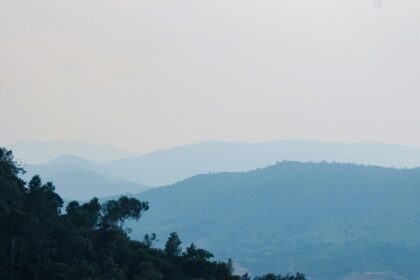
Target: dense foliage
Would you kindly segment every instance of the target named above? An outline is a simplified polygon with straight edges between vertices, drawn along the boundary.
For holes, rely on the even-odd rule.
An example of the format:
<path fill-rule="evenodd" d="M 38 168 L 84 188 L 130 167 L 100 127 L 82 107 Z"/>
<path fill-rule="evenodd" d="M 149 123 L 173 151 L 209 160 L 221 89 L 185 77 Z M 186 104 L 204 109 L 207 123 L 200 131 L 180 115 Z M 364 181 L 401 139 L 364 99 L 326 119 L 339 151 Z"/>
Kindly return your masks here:
<path fill-rule="evenodd" d="M 63 212 L 63 200 L 56 194 L 52 183 L 43 184 L 39 176 L 33 177 L 27 185 L 18 177 L 22 171 L 15 163 L 11 152 L 0 148 L 0 274 L 2 279 L 107 279 L 178 280 L 197 279 L 232 280 L 251 279 L 246 275 L 234 277 L 232 261 L 224 262 L 211 261 L 213 254 L 192 244 L 183 252 L 181 248 L 181 241 L 175 232 L 170 235 L 163 250 L 152 247 L 157 235 L 147 235 L 142 243 L 128 238 L 129 229 L 124 226 L 128 219 L 138 220 L 149 207 L 147 202 L 141 202 L 135 198 L 121 197 L 116 200 L 111 200 L 102 204 L 95 198 L 83 204 L 73 201 L 69 203 Z M 268 274 L 254 279 L 259 280 L 305 280 L 304 276 L 300 274 L 282 277 L 274 274 Z"/>

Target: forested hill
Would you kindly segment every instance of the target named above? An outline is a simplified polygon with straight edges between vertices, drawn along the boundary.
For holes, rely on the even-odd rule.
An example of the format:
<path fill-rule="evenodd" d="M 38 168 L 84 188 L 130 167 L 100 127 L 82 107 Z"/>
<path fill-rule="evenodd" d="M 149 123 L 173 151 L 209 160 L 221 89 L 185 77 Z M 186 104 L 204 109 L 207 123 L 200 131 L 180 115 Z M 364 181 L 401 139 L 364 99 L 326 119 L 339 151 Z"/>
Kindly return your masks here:
<path fill-rule="evenodd" d="M 153 247 L 154 235 L 145 236 L 142 242 L 130 239 L 127 234 L 128 230 L 124 225 L 128 219 L 138 220 L 149 209 L 149 205 L 134 198 L 121 197 L 117 200 L 111 200 L 101 205 L 96 198 L 81 205 L 77 201 L 70 202 L 62 213 L 63 200 L 54 192 L 54 185 L 50 183 L 43 184 L 38 176 L 33 177 L 27 185 L 19 177 L 23 170 L 18 167 L 14 161 L 12 153 L 0 147 L 0 279 L 11 280 L 29 279 L 50 280 L 96 279 L 105 280 L 122 280 L 126 279 L 147 280 L 249 280 L 248 275 L 234 276 L 232 261 L 222 262 L 213 261 L 211 253 L 192 244 L 183 251 L 181 247 L 181 241 L 176 233 L 171 233 L 162 251 Z M 304 275 L 286 276 L 267 274 L 254 280 L 305 280 Z"/>
<path fill-rule="evenodd" d="M 280 141 L 256 143 L 240 143 L 212 141 L 207 141 L 199 143 L 160 150 L 148 154 L 107 162 L 93 162 L 86 159 L 92 158 L 92 151 L 102 151 L 103 147 L 97 147 L 88 153 L 80 153 L 89 146 L 79 150 L 78 145 L 73 148 L 76 152 L 72 155 L 63 154 L 53 160 L 41 164 L 24 166 L 27 171 L 26 178 L 39 173 L 44 179 L 55 182 L 57 192 L 66 199 L 86 200 L 92 194 L 101 197 L 117 195 L 123 193 L 139 193 L 145 190 L 145 186 L 154 187 L 171 184 L 198 174 L 213 172 L 239 172 L 262 168 L 283 160 L 306 162 L 318 162 L 322 161 L 348 163 L 367 164 L 392 167 L 411 167 L 420 166 L 420 149 L 413 147 L 384 144 L 352 143 L 331 143 L 312 141 Z M 49 145 L 23 145 L 20 150 L 25 151 L 19 159 L 25 162 L 29 159 L 41 154 L 45 147 L 56 148 L 63 147 L 55 152 L 69 153 L 69 147 L 60 143 L 49 143 Z M 111 149 L 98 154 L 115 154 L 115 150 Z M 46 154 L 50 154 L 49 149 L 45 149 Z"/>
<path fill-rule="evenodd" d="M 199 175 L 173 185 L 140 193 L 137 198 L 149 201 L 153 207 L 140 225 L 133 227 L 133 236 L 140 236 L 144 231 L 155 232 L 160 236 L 166 236 L 174 227 L 187 242 L 194 242 L 208 248 L 221 258 L 230 256 L 243 267 L 254 273 L 266 271 L 303 271 L 316 279 L 339 279 L 356 272 L 377 272 L 390 271 L 410 279 L 416 279 L 420 277 L 420 208 L 420 169 L 398 169 L 346 164 L 282 162 L 269 167 L 248 172 Z"/>

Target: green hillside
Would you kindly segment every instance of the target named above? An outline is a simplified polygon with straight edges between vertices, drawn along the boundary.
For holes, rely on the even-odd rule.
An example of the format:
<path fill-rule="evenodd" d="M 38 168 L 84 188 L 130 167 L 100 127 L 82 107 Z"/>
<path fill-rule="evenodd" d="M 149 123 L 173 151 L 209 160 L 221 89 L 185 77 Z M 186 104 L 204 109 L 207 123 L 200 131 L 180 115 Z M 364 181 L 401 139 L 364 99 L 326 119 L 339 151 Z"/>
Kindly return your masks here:
<path fill-rule="evenodd" d="M 316 279 L 338 279 L 352 273 L 392 271 L 412 279 L 420 278 L 420 204 L 420 169 L 398 169 L 342 164 L 283 162 L 266 168 L 244 173 L 226 173 L 199 175 L 173 185 L 144 192 L 137 197 L 149 201 L 152 208 L 141 224 L 133 226 L 133 236 L 138 237 L 147 232 L 155 232 L 160 236 L 166 236 L 174 227 L 189 242 L 193 242 L 214 252 L 220 257 L 232 256 L 239 266 L 257 274 L 266 271 L 284 272 L 303 271 Z"/>

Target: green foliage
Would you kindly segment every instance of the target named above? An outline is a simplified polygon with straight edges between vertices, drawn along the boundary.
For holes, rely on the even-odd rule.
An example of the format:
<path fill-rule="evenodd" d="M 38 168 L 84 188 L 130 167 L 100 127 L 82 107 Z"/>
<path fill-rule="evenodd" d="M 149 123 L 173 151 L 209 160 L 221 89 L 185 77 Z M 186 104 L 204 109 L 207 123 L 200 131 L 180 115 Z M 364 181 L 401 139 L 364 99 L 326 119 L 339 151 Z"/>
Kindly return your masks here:
<path fill-rule="evenodd" d="M 156 239 L 156 235 L 147 236 L 144 243 L 130 239 L 124 226 L 126 220 L 138 220 L 144 212 L 148 210 L 148 203 L 124 196 L 116 200 L 110 200 L 101 205 L 96 197 L 86 203 L 81 204 L 75 201 L 68 203 L 64 213 L 61 212 L 63 201 L 54 191 L 53 183 L 43 184 L 39 176 L 34 176 L 27 186 L 18 176 L 22 171 L 14 161 L 12 153 L 0 148 L 0 273 L 1 279 L 27 280 L 25 279 L 61 280 L 80 279 L 123 280 L 127 279 L 142 280 L 232 280 L 250 279 L 233 275 L 233 264 L 231 260 L 225 263 L 210 260 L 214 256 L 209 252 L 198 248 L 192 243 L 183 254 L 180 246 L 181 242 L 176 232 L 170 234 L 164 250 L 152 248 L 152 244 Z M 275 278 L 279 280 L 302 280 L 305 278 Z"/>

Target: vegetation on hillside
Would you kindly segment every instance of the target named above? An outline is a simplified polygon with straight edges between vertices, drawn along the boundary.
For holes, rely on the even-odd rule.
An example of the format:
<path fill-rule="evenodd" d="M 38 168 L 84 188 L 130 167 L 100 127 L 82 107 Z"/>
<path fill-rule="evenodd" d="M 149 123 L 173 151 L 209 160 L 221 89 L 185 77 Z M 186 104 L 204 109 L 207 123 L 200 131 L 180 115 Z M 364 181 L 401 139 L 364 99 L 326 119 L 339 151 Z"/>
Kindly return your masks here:
<path fill-rule="evenodd" d="M 181 241 L 175 232 L 170 235 L 163 249 L 154 248 L 153 243 L 156 238 L 154 234 L 145 236 L 142 242 L 130 239 L 128 235 L 129 229 L 125 227 L 126 220 L 138 220 L 149 207 L 148 203 L 124 196 L 116 200 L 111 200 L 102 204 L 95 198 L 84 204 L 72 201 L 63 210 L 63 200 L 54 191 L 54 186 L 51 182 L 43 184 L 39 176 L 33 177 L 27 185 L 19 176 L 23 171 L 14 161 L 12 152 L 0 148 L 0 272 L 1 279 L 91 279 L 186 280 L 190 279 L 239 280 L 252 279 L 247 275 L 239 276 L 233 275 L 233 264 L 231 260 L 224 262 L 213 261 L 211 253 L 192 244 L 183 251 L 181 247 Z M 305 280 L 304 276 L 300 274 L 284 277 L 272 274 L 267 274 L 254 280 Z"/>
<path fill-rule="evenodd" d="M 257 275 L 267 272 L 302 271 L 316 279 L 335 280 L 356 272 L 377 272 L 390 271 L 408 279 L 420 279 L 420 206 L 420 168 L 410 169 L 398 169 L 350 164 L 282 162 L 275 165 L 248 172 L 204 174 L 193 177 L 170 186 L 156 188 L 134 196 L 141 200 L 147 200 L 153 207 L 140 223 L 130 225 L 133 238 L 141 238 L 146 232 L 154 232 L 161 236 L 166 236 L 175 228 L 185 243 L 196 242 L 212 251 L 218 258 L 225 259 L 231 257 L 242 267 Z M 176 206 L 167 211 L 168 205 Z"/>

